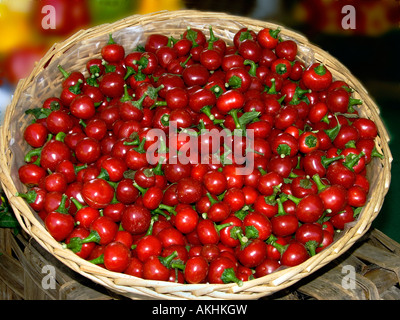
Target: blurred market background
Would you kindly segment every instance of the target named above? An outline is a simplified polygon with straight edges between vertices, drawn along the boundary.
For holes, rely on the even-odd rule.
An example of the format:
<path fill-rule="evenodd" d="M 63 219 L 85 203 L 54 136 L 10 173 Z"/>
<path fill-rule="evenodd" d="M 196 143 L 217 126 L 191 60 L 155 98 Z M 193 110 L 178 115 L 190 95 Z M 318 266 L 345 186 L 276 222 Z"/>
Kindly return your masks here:
<path fill-rule="evenodd" d="M 397 202 L 400 198 L 400 167 L 399 163 L 400 149 L 400 75 L 400 64 L 398 60 L 400 56 L 400 0 L 241 0 L 201 0 L 71 0 L 0 0 L 0 121 L 2 122 L 6 106 L 10 103 L 13 92 L 19 79 L 26 77 L 34 65 L 54 43 L 62 41 L 80 29 L 111 22 L 133 14 L 143 14 L 164 10 L 192 9 L 222 12 L 275 22 L 302 33 L 312 42 L 339 59 L 364 85 L 380 107 L 382 116 L 391 137 L 390 145 L 394 160 L 392 170 L 392 183 L 382 210 L 373 225 L 395 240 L 400 242 L 400 211 Z M 46 19 L 48 5 L 54 6 L 56 12 L 55 29 L 45 29 Z M 354 21 L 354 25 L 347 24 Z"/>

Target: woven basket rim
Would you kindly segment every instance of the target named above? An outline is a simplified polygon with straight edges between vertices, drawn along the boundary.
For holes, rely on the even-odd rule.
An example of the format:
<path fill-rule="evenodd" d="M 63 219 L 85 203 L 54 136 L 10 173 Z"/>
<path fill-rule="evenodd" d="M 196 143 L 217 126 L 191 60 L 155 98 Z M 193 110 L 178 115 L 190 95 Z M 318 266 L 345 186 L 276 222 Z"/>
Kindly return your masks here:
<path fill-rule="evenodd" d="M 206 12 L 194 10 L 180 10 L 176 11 L 164 11 L 143 15 L 135 15 L 118 21 L 114 23 L 109 23 L 78 32 L 61 43 L 53 45 L 46 54 L 37 64 L 31 74 L 26 78 L 19 81 L 12 100 L 6 111 L 4 123 L 1 129 L 0 151 L 4 155 L 10 152 L 9 146 L 12 135 L 9 131 L 9 125 L 16 105 L 22 93 L 54 57 L 61 55 L 73 45 L 84 39 L 93 38 L 123 29 L 129 26 L 133 26 L 149 23 L 155 19 L 192 19 L 200 18 L 217 19 L 221 23 L 232 20 L 240 24 L 251 27 L 280 27 L 282 35 L 293 38 L 300 43 L 314 51 L 315 59 L 322 62 L 338 66 L 344 78 L 350 77 L 357 90 L 362 97 L 365 103 L 371 110 L 372 117 L 378 122 L 380 140 L 380 147 L 385 155 L 382 164 L 383 169 L 380 173 L 381 178 L 374 187 L 378 192 L 378 199 L 374 199 L 367 205 L 371 212 L 362 211 L 361 217 L 336 240 L 331 246 L 297 266 L 281 270 L 257 279 L 246 281 L 242 287 L 232 283 L 220 285 L 214 284 L 203 284 L 191 285 L 140 279 L 129 275 L 111 272 L 80 258 L 68 250 L 62 248 L 61 244 L 52 238 L 43 225 L 34 215 L 26 202 L 19 197 L 14 196 L 17 190 L 11 175 L 11 166 L 6 157 L 2 157 L 0 163 L 0 173 L 2 186 L 16 215 L 23 229 L 59 260 L 75 271 L 108 288 L 131 297 L 141 296 L 154 298 L 173 299 L 254 299 L 274 293 L 295 283 L 338 257 L 357 241 L 369 228 L 372 222 L 378 214 L 390 184 L 392 156 L 388 145 L 389 137 L 379 115 L 379 109 L 360 82 L 336 59 L 318 47 L 309 42 L 306 37 L 281 25 L 264 21 L 217 12 Z"/>

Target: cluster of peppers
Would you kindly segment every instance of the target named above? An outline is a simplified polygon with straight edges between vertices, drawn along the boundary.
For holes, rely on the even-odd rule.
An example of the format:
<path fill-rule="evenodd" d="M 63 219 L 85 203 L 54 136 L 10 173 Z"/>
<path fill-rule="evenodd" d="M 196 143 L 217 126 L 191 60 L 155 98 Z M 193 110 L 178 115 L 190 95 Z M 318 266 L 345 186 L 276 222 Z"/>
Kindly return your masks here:
<path fill-rule="evenodd" d="M 85 70 L 68 72 L 59 66 L 63 76 L 60 95 L 47 98 L 40 107 L 28 110 L 35 120 L 24 130 L 24 139 L 32 148 L 25 156 L 25 162 L 19 169 L 19 178 L 28 188 L 27 193 L 19 193 L 39 215 L 50 234 L 68 250 L 111 271 L 123 273 L 146 279 L 187 283 L 237 283 L 265 276 L 280 268 L 298 265 L 332 244 L 336 233 L 344 229 L 346 224 L 355 220 L 366 202 L 370 187 L 366 174 L 367 164 L 375 157 L 383 157 L 374 146 L 378 129 L 372 120 L 359 116 L 356 106 L 364 103 L 352 97 L 353 89 L 344 81 L 334 79 L 325 64 L 317 63 L 307 66 L 297 58 L 298 47 L 295 41 L 281 37 L 279 29 L 264 28 L 256 32 L 243 27 L 236 33 L 231 44 L 215 36 L 211 26 L 209 36 L 199 29 L 189 28 L 177 38 L 160 34 L 149 35 L 145 43 L 129 53 L 111 36 L 98 55 L 87 61 Z M 229 146 L 203 136 L 204 132 L 213 129 L 227 132 L 234 143 Z M 177 156 L 197 141 L 197 162 L 185 163 Z M 150 164 L 145 154 L 156 143 L 159 147 L 155 162 Z M 245 175 L 238 174 L 238 169 L 251 162 L 255 167 Z M 168 141 L 150 134 L 153 128 L 168 134 Z M 239 153 L 245 157 L 246 164 L 238 164 L 232 155 Z M 176 138 L 177 154 L 170 148 L 171 140 Z M 247 145 L 250 129 L 252 133 L 251 149 Z M 178 131 L 168 131 L 173 120 Z"/>

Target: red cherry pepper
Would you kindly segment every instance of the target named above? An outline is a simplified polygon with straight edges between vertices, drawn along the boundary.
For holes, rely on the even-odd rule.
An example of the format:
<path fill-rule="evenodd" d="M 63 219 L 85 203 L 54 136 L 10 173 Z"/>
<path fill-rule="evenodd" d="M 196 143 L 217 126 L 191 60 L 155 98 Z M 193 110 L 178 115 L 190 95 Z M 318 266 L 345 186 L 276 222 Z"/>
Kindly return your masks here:
<path fill-rule="evenodd" d="M 331 72 L 327 68 L 327 67 L 322 64 L 318 63 L 314 63 L 304 71 L 302 78 L 304 85 L 309 89 L 316 91 L 321 91 L 325 90 L 329 87 L 332 82 L 332 76 Z"/>
<path fill-rule="evenodd" d="M 46 228 L 50 234 L 54 237 L 54 239 L 58 241 L 62 241 L 66 239 L 73 230 L 75 222 L 73 217 L 69 214 L 67 208 L 66 209 L 67 196 L 63 195 L 60 205 L 57 209 L 53 211 L 48 213 L 45 219 L 45 224 Z"/>
<path fill-rule="evenodd" d="M 280 29 L 279 27 L 276 29 L 264 28 L 260 30 L 257 34 L 257 40 L 258 42 L 263 48 L 274 49 L 278 43 L 279 39 L 278 38 L 278 34 L 280 33 Z"/>
<path fill-rule="evenodd" d="M 230 259 L 226 257 L 218 257 L 211 262 L 208 268 L 208 281 L 211 283 L 227 283 L 234 282 L 241 286 L 243 285 L 243 281 L 239 280 L 236 275 L 235 272 L 236 267 L 235 262 Z"/>

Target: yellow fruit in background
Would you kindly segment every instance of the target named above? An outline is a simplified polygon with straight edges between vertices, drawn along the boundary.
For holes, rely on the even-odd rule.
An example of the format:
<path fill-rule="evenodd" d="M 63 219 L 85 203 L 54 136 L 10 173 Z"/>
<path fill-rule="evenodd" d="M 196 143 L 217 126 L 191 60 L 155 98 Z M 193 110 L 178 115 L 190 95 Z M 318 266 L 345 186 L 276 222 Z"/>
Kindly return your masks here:
<path fill-rule="evenodd" d="M 138 9 L 136 13 L 141 14 L 145 14 L 153 12 L 155 12 L 163 10 L 171 10 L 169 11 L 182 9 L 184 6 L 181 0 L 141 0 L 139 4 Z"/>
<path fill-rule="evenodd" d="M 6 3 L 0 2 L 0 54 L 5 54 L 9 52 L 13 49 L 27 44 L 32 43 L 32 34 L 31 30 L 32 28 L 29 22 L 28 15 L 26 12 L 16 11 L 12 11 Z"/>

